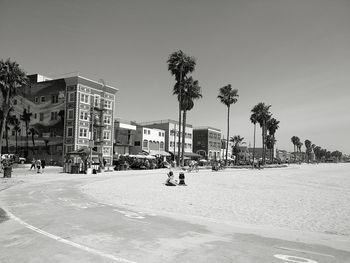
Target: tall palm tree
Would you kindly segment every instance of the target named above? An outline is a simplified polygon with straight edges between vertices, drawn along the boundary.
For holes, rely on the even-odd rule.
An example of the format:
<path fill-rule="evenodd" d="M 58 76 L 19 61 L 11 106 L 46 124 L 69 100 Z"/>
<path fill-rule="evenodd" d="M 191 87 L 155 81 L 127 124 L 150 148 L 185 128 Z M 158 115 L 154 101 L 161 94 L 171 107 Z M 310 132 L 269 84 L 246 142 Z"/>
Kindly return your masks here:
<path fill-rule="evenodd" d="M 254 106 L 252 110 L 251 111 L 255 116 L 257 121 L 259 124 L 262 130 L 262 154 L 263 164 L 265 164 L 265 154 L 266 156 L 265 147 L 266 125 L 267 121 L 271 118 L 272 115 L 269 110 L 271 106 L 272 105 L 265 105 L 267 104 L 261 102 Z"/>
<path fill-rule="evenodd" d="M 255 153 L 255 147 L 256 131 L 256 123 L 258 122 L 257 117 L 258 116 L 254 113 L 253 113 L 250 118 L 251 121 L 254 125 L 254 133 L 253 148 L 253 159 L 252 166 L 254 170 Z"/>
<path fill-rule="evenodd" d="M 217 97 L 220 101 L 222 103 L 227 106 L 227 131 L 226 150 L 225 161 L 225 165 L 227 165 L 228 153 L 229 135 L 230 115 L 230 109 L 231 105 L 236 103 L 238 100 L 239 95 L 238 94 L 238 89 L 232 89 L 231 84 L 229 84 L 219 89 L 219 94 Z"/>
<path fill-rule="evenodd" d="M 230 138 L 230 142 L 234 143 L 233 144 L 233 151 L 235 154 L 235 162 L 236 166 L 238 164 L 239 154 L 239 146 L 242 144 L 244 144 L 243 139 L 244 141 L 244 137 L 241 137 L 240 135 L 236 135 Z"/>
<path fill-rule="evenodd" d="M 294 150 L 294 162 L 296 162 L 296 148 L 298 144 L 298 143 L 300 140 L 297 136 L 293 136 L 291 139 L 292 144 L 293 142 Z"/>
<path fill-rule="evenodd" d="M 182 148 L 181 150 L 182 152 L 181 157 L 182 155 L 181 164 L 183 167 L 184 163 L 184 151 L 185 145 L 186 123 L 187 111 L 190 111 L 194 106 L 194 100 L 197 99 L 202 98 L 201 89 L 197 80 L 193 80 L 193 78 L 191 77 L 187 77 L 183 83 L 183 87 L 180 87 L 180 85 L 175 85 L 173 94 L 178 96 L 178 100 L 182 100 L 182 105 L 181 110 L 183 111 L 182 136 Z M 180 89 L 183 88 L 182 92 L 181 94 L 182 98 L 180 98 Z"/>
<path fill-rule="evenodd" d="M 3 114 L 2 124 L 0 130 L 0 155 L 1 157 L 2 146 L 3 140 L 2 139 L 5 131 L 5 127 L 8 113 L 12 105 L 14 96 L 18 93 L 18 91 L 28 83 L 28 80 L 25 73 L 19 66 L 17 62 L 14 62 L 9 59 L 5 61 L 0 59 L 0 88 L 2 95 L 3 101 L 1 101 L 2 106 L 1 107 Z"/>
<path fill-rule="evenodd" d="M 180 144 L 181 132 L 181 109 L 182 101 L 181 103 L 182 96 L 181 96 L 183 88 L 183 86 L 182 88 L 183 81 L 187 75 L 195 70 L 196 60 L 195 58 L 187 55 L 186 55 L 183 51 L 179 50 L 170 55 L 167 61 L 168 67 L 168 69 L 175 78 L 176 84 L 178 84 L 180 88 L 179 89 L 180 100 L 179 103 L 179 123 L 178 146 L 178 155 L 177 162 L 178 166 L 180 163 L 180 148 L 181 142 Z M 175 153 L 174 151 L 174 155 L 175 157 Z"/>
<path fill-rule="evenodd" d="M 29 125 L 32 114 L 26 109 L 24 109 L 22 115 L 20 115 L 20 120 L 24 122 L 25 124 L 26 140 L 26 150 L 25 155 L 26 159 L 28 157 L 28 153 L 29 145 L 28 146 L 29 138 Z"/>
<path fill-rule="evenodd" d="M 270 118 L 267 122 L 266 124 L 269 135 L 273 136 L 272 137 L 270 140 L 270 142 L 274 143 L 272 144 L 271 153 L 271 160 L 273 163 L 274 159 L 273 160 L 274 152 L 274 146 L 276 142 L 275 138 L 275 134 L 279 127 L 279 124 L 280 122 L 274 118 Z"/>
<path fill-rule="evenodd" d="M 310 161 L 311 154 L 312 150 L 312 143 L 311 141 L 307 139 L 307 140 L 304 141 L 306 149 L 307 163 L 311 162 Z"/>
<path fill-rule="evenodd" d="M 21 131 L 20 122 L 17 117 L 14 122 L 14 126 L 13 130 L 15 131 L 15 146 L 16 152 L 18 155 L 18 135 Z"/>

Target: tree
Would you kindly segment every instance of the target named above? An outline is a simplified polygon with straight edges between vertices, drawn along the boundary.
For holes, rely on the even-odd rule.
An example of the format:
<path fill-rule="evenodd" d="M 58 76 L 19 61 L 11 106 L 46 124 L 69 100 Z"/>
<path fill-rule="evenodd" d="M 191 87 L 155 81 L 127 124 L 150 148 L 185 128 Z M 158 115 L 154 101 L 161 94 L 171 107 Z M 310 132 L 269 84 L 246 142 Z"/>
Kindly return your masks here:
<path fill-rule="evenodd" d="M 275 138 L 275 134 L 279 127 L 279 123 L 281 123 L 274 118 L 270 118 L 266 124 L 268 132 L 269 130 L 269 135 L 273 137 L 271 138 L 269 138 L 269 142 L 271 142 L 273 143 L 271 149 L 270 147 L 271 153 L 271 160 L 273 163 L 274 159 L 273 160 L 274 152 L 274 146 L 276 142 Z"/>
<path fill-rule="evenodd" d="M 186 129 L 186 123 L 187 111 L 190 111 L 194 106 L 194 100 L 197 99 L 202 98 L 201 89 L 197 80 L 193 80 L 192 76 L 187 78 L 186 78 L 183 84 L 183 90 L 181 94 L 182 98 L 180 98 L 180 89 L 181 89 L 180 85 L 175 85 L 173 94 L 178 96 L 178 101 L 182 100 L 182 105 L 181 110 L 183 111 L 182 136 L 182 154 L 180 155 L 184 156 L 185 139 Z M 182 158 L 181 163 L 182 166 L 184 166 L 184 158 Z"/>
<path fill-rule="evenodd" d="M 222 103 L 227 106 L 227 133 L 226 148 L 225 161 L 225 165 L 227 165 L 228 153 L 229 134 L 230 116 L 230 107 L 231 105 L 236 103 L 238 99 L 237 98 L 239 97 L 238 93 L 238 89 L 232 89 L 231 84 L 229 84 L 219 89 L 219 94 L 217 97 L 220 101 Z"/>
<path fill-rule="evenodd" d="M 263 164 L 265 164 L 265 143 L 266 129 L 266 125 L 267 121 L 271 118 L 272 114 L 269 111 L 271 105 L 266 105 L 266 104 L 261 102 L 254 106 L 252 110 L 251 111 L 254 115 L 262 130 L 262 141 L 263 155 L 262 153 Z"/>
<path fill-rule="evenodd" d="M 310 161 L 312 150 L 312 143 L 311 141 L 307 139 L 307 140 L 304 141 L 304 142 L 306 149 L 307 163 L 311 162 Z"/>
<path fill-rule="evenodd" d="M 273 163 L 273 151 L 274 145 L 276 141 L 277 140 L 275 140 L 273 135 L 270 134 L 266 136 L 265 145 L 266 143 L 266 148 L 270 150 L 271 152 L 271 160 Z"/>
<path fill-rule="evenodd" d="M 234 155 L 235 153 L 236 159 L 235 157 L 235 162 L 236 166 L 238 164 L 239 154 L 239 148 L 240 144 L 244 144 L 243 139 L 244 141 L 244 137 L 241 137 L 240 135 L 236 135 L 230 138 L 230 142 L 234 143 L 233 148 L 232 146 L 233 150 L 232 148 Z"/>
<path fill-rule="evenodd" d="M 8 114 L 5 127 L 6 147 L 6 152 L 9 153 L 8 134 L 8 133 L 11 129 L 10 125 L 11 126 L 13 126 L 15 122 L 16 116 L 11 114 L 12 110 L 12 107 L 9 112 L 8 113 Z"/>
<path fill-rule="evenodd" d="M 294 162 L 296 162 L 296 148 L 298 144 L 298 143 L 300 140 L 297 136 L 293 136 L 291 139 L 292 142 L 294 147 Z"/>
<path fill-rule="evenodd" d="M 15 146 L 16 152 L 18 155 L 18 135 L 21 131 L 20 122 L 18 119 L 19 118 L 16 118 L 14 123 L 14 127 L 13 129 L 15 132 Z"/>
<path fill-rule="evenodd" d="M 297 146 L 297 148 L 300 154 L 299 157 L 300 155 L 300 161 L 303 161 L 303 156 L 301 150 L 301 146 L 302 148 L 303 144 L 298 137 L 299 140 Z"/>
<path fill-rule="evenodd" d="M 252 166 L 254 170 L 255 153 L 255 145 L 256 133 L 256 129 L 257 117 L 255 113 L 253 113 L 250 118 L 251 121 L 254 125 L 254 134 L 253 149 L 253 159 Z"/>
<path fill-rule="evenodd" d="M 25 156 L 27 159 L 28 155 L 28 151 L 29 145 L 28 146 L 29 138 L 29 125 L 32 114 L 26 109 L 24 109 L 22 115 L 20 115 L 20 120 L 24 122 L 25 124 L 26 140 L 26 149 Z"/>
<path fill-rule="evenodd" d="M 1 109 L 3 113 L 3 117 L 2 122 L 0 133 L 0 157 L 2 150 L 3 136 L 5 131 L 5 127 L 7 120 L 8 113 L 13 104 L 13 100 L 14 96 L 18 93 L 21 88 L 28 84 L 28 80 L 25 73 L 19 66 L 17 62 L 13 62 L 9 59 L 5 60 L 7 61 L 0 60 L 0 87 L 2 98 L 1 105 L 2 103 Z"/>
<path fill-rule="evenodd" d="M 32 143 L 33 145 L 33 149 L 32 149 L 34 156 L 35 154 L 35 135 L 38 135 L 39 134 L 37 130 L 33 127 L 29 129 L 29 133 L 31 134 Z"/>
<path fill-rule="evenodd" d="M 181 132 L 181 109 L 182 101 L 181 103 L 182 96 L 181 96 L 183 88 L 183 81 L 188 74 L 194 71 L 196 63 L 196 59 L 193 57 L 187 55 L 182 51 L 180 50 L 175 52 L 170 55 L 167 61 L 168 67 L 168 69 L 175 78 L 176 84 L 179 85 L 179 95 L 180 99 L 179 104 L 179 124 L 178 147 L 178 154 L 177 163 L 179 166 L 180 162 L 180 148 L 181 142 L 180 144 Z M 174 151 L 174 155 L 175 157 L 175 153 Z"/>

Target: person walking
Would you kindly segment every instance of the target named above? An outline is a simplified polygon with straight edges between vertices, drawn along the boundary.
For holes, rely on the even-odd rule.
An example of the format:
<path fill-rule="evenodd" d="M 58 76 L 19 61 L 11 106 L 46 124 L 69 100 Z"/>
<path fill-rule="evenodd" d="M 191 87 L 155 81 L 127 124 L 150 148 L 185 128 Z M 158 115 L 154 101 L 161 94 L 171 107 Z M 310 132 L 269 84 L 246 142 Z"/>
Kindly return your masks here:
<path fill-rule="evenodd" d="M 46 162 L 44 158 L 42 161 L 41 159 L 41 169 L 42 167 L 41 173 L 45 172 L 44 171 L 45 165 L 46 167 Z"/>
<path fill-rule="evenodd" d="M 35 171 L 36 165 L 36 161 L 34 157 L 31 162 L 31 166 L 30 169 L 31 171 L 33 167 Z"/>
<path fill-rule="evenodd" d="M 35 161 L 37 162 L 36 163 L 37 173 L 41 173 L 41 160 L 39 159 Z"/>

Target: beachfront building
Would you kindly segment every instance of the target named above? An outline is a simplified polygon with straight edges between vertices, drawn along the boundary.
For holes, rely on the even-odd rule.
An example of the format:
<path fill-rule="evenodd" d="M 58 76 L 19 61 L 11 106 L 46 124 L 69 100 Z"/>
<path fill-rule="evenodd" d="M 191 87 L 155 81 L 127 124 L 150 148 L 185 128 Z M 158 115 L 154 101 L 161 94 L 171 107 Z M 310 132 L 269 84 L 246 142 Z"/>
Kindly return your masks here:
<path fill-rule="evenodd" d="M 194 152 L 201 155 L 203 159 L 212 160 L 220 160 L 221 158 L 221 130 L 219 129 L 214 128 L 210 127 L 197 127 L 193 129 L 193 148 Z"/>
<path fill-rule="evenodd" d="M 222 161 L 223 160 L 225 160 L 226 156 L 226 150 L 227 140 L 225 139 L 221 139 L 221 148 L 220 153 Z M 229 140 L 228 147 L 228 160 L 234 160 L 234 158 L 233 154 L 232 149 L 234 145 L 234 143 L 230 141 Z"/>
<path fill-rule="evenodd" d="M 49 164 L 50 161 L 62 165 L 68 152 L 71 152 L 79 149 L 92 147 L 98 154 L 100 160 L 105 159 L 108 163 L 112 163 L 114 130 L 113 125 L 115 97 L 118 90 L 112 86 L 106 85 L 102 82 L 97 82 L 78 75 L 53 79 L 36 74 L 28 76 L 30 80 L 31 84 L 24 88 L 22 93 L 16 96 L 14 102 L 13 113 L 20 122 L 19 124 L 20 132 L 11 133 L 9 137 L 9 153 L 16 152 L 30 160 L 33 158 L 45 159 Z"/>
<path fill-rule="evenodd" d="M 146 126 L 137 125 L 135 136 L 134 146 L 131 149 L 131 154 L 144 154 L 162 157 L 170 156 L 170 154 L 165 151 L 165 131 L 160 129 L 145 127 Z"/>
<path fill-rule="evenodd" d="M 140 123 L 140 125 L 151 128 L 156 128 L 161 129 L 165 131 L 165 151 L 171 154 L 173 160 L 178 154 L 178 147 L 179 143 L 178 140 L 179 128 L 178 121 L 167 119 L 165 120 L 155 121 Z M 193 128 L 191 124 L 186 124 L 185 133 L 185 141 L 184 154 L 186 158 L 196 158 L 201 157 L 197 154 L 193 153 L 192 149 L 193 145 Z M 182 126 L 180 134 L 182 139 Z"/>
<path fill-rule="evenodd" d="M 114 122 L 114 154 L 117 155 L 128 155 L 132 152 L 131 148 L 135 145 L 134 144 L 136 132 L 137 127 L 136 122 L 134 122 L 117 118 Z"/>

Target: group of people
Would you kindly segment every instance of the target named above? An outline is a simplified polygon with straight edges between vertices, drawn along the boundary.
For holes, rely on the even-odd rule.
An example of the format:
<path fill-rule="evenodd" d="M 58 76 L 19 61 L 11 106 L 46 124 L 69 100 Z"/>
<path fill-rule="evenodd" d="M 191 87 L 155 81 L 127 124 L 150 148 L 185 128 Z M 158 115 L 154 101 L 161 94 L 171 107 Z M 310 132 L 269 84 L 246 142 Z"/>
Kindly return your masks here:
<path fill-rule="evenodd" d="M 37 171 L 37 173 L 43 173 L 44 170 L 46 165 L 46 161 L 44 159 L 42 160 L 33 158 L 31 162 L 31 165 L 30 170 L 33 170 L 31 169 L 35 168 L 33 169 Z"/>
<path fill-rule="evenodd" d="M 168 186 L 175 186 L 177 185 L 182 186 L 186 186 L 185 181 L 185 176 L 183 172 L 180 172 L 179 177 L 179 181 L 178 181 L 174 179 L 174 175 L 172 171 L 169 171 L 167 180 L 166 179 L 165 185 Z"/>

